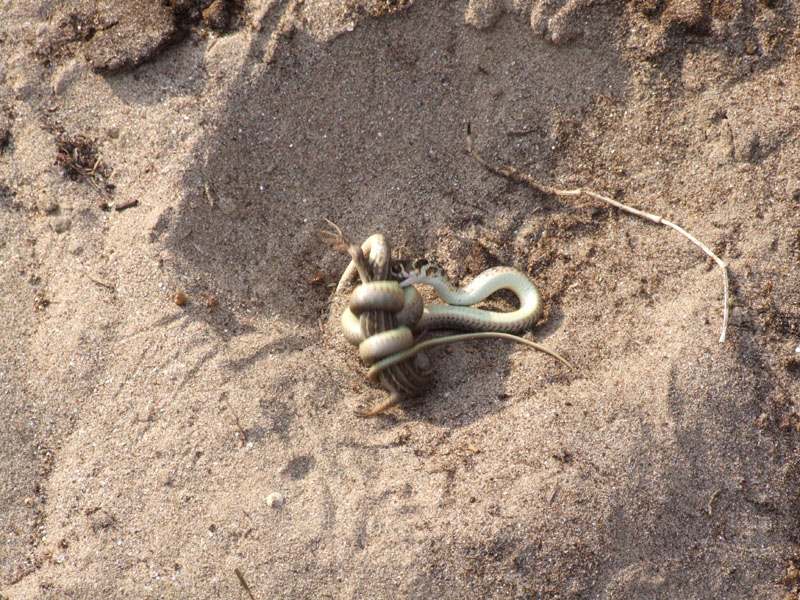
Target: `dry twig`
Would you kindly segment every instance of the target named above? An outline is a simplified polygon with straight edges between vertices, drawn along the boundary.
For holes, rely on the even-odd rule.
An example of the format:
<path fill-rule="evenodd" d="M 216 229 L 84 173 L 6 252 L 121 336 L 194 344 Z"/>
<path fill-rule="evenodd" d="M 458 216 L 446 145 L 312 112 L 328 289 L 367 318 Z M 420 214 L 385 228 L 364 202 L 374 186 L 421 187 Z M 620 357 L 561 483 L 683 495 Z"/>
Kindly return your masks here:
<path fill-rule="evenodd" d="M 138 199 L 131 199 L 115 204 L 115 210 L 119 212 L 127 209 L 133 207 L 138 206 L 139 202 Z"/>
<path fill-rule="evenodd" d="M 709 500 L 707 504 L 707 513 L 709 517 L 713 516 L 713 511 L 712 507 L 713 503 L 722 490 L 721 488 L 714 491 Z"/>
<path fill-rule="evenodd" d="M 511 181 L 527 185 L 544 194 L 566 197 L 577 197 L 583 195 L 599 200 L 629 213 L 673 229 L 688 239 L 716 262 L 722 271 L 724 297 L 722 330 L 719 342 L 725 342 L 729 313 L 729 281 L 726 263 L 713 252 L 703 243 L 678 225 L 660 216 L 645 212 L 626 205 L 596 192 L 583 188 L 565 190 L 541 184 L 532 177 L 520 171 L 513 166 L 499 163 L 491 163 L 485 160 L 475 149 L 471 134 L 471 126 L 467 124 L 467 146 L 469 151 L 476 160 L 488 170 Z"/>
<path fill-rule="evenodd" d="M 87 181 L 96 189 L 105 194 L 110 194 L 115 186 L 107 181 L 113 172 L 101 159 L 94 141 L 82 135 L 76 135 L 71 137 L 65 137 L 56 141 L 56 162 L 62 166 L 64 175 L 75 181 Z"/>
<path fill-rule="evenodd" d="M 239 420 L 238 415 L 229 402 L 227 397 L 227 393 L 223 393 L 222 398 L 231 414 L 232 414 L 234 423 L 238 431 L 240 437 L 241 445 L 245 446 L 248 440 L 246 432 L 241 425 Z"/>
<path fill-rule="evenodd" d="M 87 272 L 86 276 L 94 283 L 98 285 L 107 289 L 112 292 L 115 292 L 115 285 L 108 283 L 96 278 Z"/>
<path fill-rule="evenodd" d="M 255 600 L 255 598 L 241 571 L 239 568 L 234 568 L 234 572 L 238 579 L 241 585 L 247 593 L 251 600 Z"/>

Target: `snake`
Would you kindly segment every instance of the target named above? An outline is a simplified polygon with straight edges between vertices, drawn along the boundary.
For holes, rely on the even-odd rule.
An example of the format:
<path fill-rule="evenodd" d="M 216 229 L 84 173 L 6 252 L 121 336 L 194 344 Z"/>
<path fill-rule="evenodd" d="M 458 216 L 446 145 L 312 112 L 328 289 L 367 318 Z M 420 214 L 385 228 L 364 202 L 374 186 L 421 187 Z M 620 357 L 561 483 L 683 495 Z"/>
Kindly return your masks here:
<path fill-rule="evenodd" d="M 433 371 L 425 350 L 439 345 L 472 339 L 501 338 L 520 343 L 553 356 L 571 369 L 570 363 L 557 353 L 516 335 L 536 323 L 542 312 L 542 299 L 535 285 L 525 273 L 512 267 L 493 267 L 483 272 L 464 288 L 458 288 L 451 283 L 441 267 L 425 259 L 415 261 L 411 267 L 399 262 L 392 264 L 390 246 L 382 234 L 373 234 L 360 246 L 351 243 L 336 225 L 328 221 L 334 230 L 326 233 L 335 247 L 346 250 L 352 257 L 336 288 L 337 294 L 357 270 L 362 282 L 352 293 L 348 308 L 342 313 L 342 330 L 347 341 L 359 347 L 361 359 L 369 366 L 368 379 L 382 384 L 391 393 L 388 399 L 356 415 L 363 417 L 374 416 L 421 392 L 425 388 Z M 502 289 L 511 290 L 519 299 L 519 308 L 509 312 L 488 311 L 471 306 Z M 414 335 L 433 329 L 460 329 L 472 332 L 441 337 L 416 343 Z M 424 284 L 434 288 L 444 303 L 426 306 L 413 284 Z"/>
<path fill-rule="evenodd" d="M 516 333 L 522 332 L 537 322 L 542 312 L 542 300 L 537 288 L 527 275 L 516 268 L 504 266 L 493 267 L 484 271 L 463 288 L 456 288 L 439 265 L 422 258 L 409 270 L 401 262 L 393 265 L 392 276 L 403 279 L 399 283 L 403 288 L 416 284 L 425 284 L 433 287 L 445 303 L 426 306 L 413 328 L 418 331 L 434 329 L 462 329 L 474 331 Z M 519 308 L 509 312 L 495 312 L 471 307 L 503 288 L 515 294 L 519 302 Z"/>
<path fill-rule="evenodd" d="M 405 305 L 405 294 L 397 281 L 388 280 L 391 258 L 391 250 L 384 236 L 378 234 L 371 236 L 360 246 L 352 243 L 334 223 L 328 221 L 333 231 L 323 231 L 335 248 L 345 250 L 352 258 L 340 281 L 337 292 L 356 270 L 363 283 L 353 291 L 347 311 L 358 324 L 345 333 L 349 342 L 358 346 L 361 359 L 368 364 L 373 364 L 385 359 L 394 359 L 392 363 L 380 367 L 371 373 L 370 379 L 383 385 L 390 393 L 388 399 L 375 405 L 368 410 L 356 412 L 358 417 L 372 417 L 398 404 L 406 398 L 416 395 L 426 387 L 433 370 L 425 352 L 421 348 L 401 359 L 397 356 L 398 352 L 413 350 L 415 345 L 414 335 L 407 325 L 398 324 L 396 314 Z"/>

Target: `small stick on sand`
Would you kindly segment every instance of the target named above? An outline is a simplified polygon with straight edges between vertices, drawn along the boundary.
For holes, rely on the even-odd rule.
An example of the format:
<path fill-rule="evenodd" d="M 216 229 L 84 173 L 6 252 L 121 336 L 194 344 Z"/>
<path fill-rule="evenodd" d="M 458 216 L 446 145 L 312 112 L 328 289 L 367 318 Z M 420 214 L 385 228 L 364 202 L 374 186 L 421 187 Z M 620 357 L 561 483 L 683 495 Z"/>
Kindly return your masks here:
<path fill-rule="evenodd" d="M 238 579 L 241 585 L 247 593 L 251 600 L 256 600 L 240 569 L 238 568 L 234 568 L 234 572 Z"/>
<path fill-rule="evenodd" d="M 541 184 L 533 178 L 512 166 L 499 163 L 494 164 L 487 161 L 475 149 L 471 134 L 471 125 L 467 123 L 467 146 L 474 159 L 488 170 L 511 181 L 527 185 L 544 194 L 566 197 L 576 197 L 583 195 L 599 200 L 629 213 L 673 229 L 688 239 L 716 262 L 722 271 L 724 297 L 722 330 L 719 342 L 725 342 L 729 311 L 729 281 L 726 263 L 715 254 L 704 244 L 678 225 L 662 217 L 633 208 L 608 197 L 584 188 L 565 190 Z"/>
<path fill-rule="evenodd" d="M 722 490 L 723 489 L 719 488 L 712 494 L 708 502 L 707 507 L 707 513 L 709 517 L 713 517 L 713 512 L 712 505 L 715 500 Z"/>
<path fill-rule="evenodd" d="M 94 277 L 90 273 L 86 273 L 87 278 L 91 280 L 92 282 L 113 292 L 115 291 L 115 286 L 100 280 Z"/>
<path fill-rule="evenodd" d="M 119 212 L 133 207 L 137 206 L 139 203 L 138 199 L 131 199 L 115 204 L 115 210 Z"/>
<path fill-rule="evenodd" d="M 222 397 L 228 409 L 231 413 L 233 417 L 234 423 L 237 429 L 240 436 L 241 445 L 245 446 L 248 440 L 247 435 L 245 431 L 242 427 L 239 420 L 238 415 L 234 410 L 228 401 L 227 394 L 224 392 Z"/>

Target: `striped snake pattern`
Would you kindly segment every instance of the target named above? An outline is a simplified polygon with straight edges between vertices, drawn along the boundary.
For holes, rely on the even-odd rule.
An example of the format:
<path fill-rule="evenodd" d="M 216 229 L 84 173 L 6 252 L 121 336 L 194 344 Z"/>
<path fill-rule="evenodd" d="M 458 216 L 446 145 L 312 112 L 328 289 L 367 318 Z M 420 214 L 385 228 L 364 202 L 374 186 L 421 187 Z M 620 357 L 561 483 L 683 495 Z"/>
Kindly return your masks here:
<path fill-rule="evenodd" d="M 558 354 L 538 344 L 512 334 L 520 332 L 535 324 L 541 313 L 542 301 L 536 288 L 524 272 L 508 267 L 495 267 L 484 272 L 463 289 L 453 286 L 438 266 L 427 261 L 417 261 L 411 270 L 400 263 L 391 264 L 391 248 L 383 235 L 373 234 L 361 245 L 353 244 L 336 225 L 329 221 L 332 230 L 322 232 L 335 248 L 346 251 L 352 259 L 340 280 L 336 292 L 357 272 L 361 281 L 351 295 L 348 307 L 342 315 L 342 329 L 346 339 L 352 344 L 358 346 L 361 359 L 369 366 L 368 379 L 379 383 L 389 391 L 389 398 L 356 415 L 362 417 L 372 417 L 423 391 L 428 384 L 433 370 L 425 350 L 434 346 L 465 340 L 491 337 L 509 339 L 549 354 L 570 368 L 570 364 Z M 519 298 L 520 306 L 517 310 L 505 313 L 478 309 L 471 306 L 501 289 L 509 289 Z M 474 333 L 458 334 L 417 342 L 413 333 L 442 328 L 470 330 Z M 413 284 L 424 284 L 433 286 L 445 303 L 426 306 Z"/>

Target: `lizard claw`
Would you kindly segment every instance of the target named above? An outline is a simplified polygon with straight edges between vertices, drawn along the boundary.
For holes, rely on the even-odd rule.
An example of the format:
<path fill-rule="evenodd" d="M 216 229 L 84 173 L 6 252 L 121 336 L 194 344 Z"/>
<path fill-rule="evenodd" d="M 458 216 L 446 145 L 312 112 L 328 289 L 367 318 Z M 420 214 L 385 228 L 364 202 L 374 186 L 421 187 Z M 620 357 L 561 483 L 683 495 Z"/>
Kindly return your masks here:
<path fill-rule="evenodd" d="M 352 244 L 344 232 L 334 223 L 325 217 L 324 219 L 331 229 L 319 229 L 318 232 L 324 240 L 338 250 L 347 251 Z"/>

